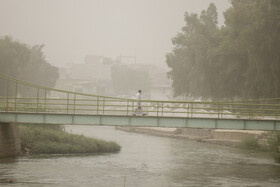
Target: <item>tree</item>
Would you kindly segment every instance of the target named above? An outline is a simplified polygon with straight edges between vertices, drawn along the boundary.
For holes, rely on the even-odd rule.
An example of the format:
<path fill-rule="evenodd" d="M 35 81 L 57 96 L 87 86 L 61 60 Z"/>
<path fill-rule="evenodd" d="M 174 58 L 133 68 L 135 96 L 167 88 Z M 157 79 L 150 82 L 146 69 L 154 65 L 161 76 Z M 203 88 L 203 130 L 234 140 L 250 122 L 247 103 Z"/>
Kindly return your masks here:
<path fill-rule="evenodd" d="M 116 64 L 112 66 L 111 70 L 111 74 L 113 86 L 114 90 L 120 93 L 128 93 L 131 91 L 135 92 L 136 91 L 140 89 L 146 90 L 146 91 L 150 89 L 151 83 L 150 77 L 148 71 L 142 68 L 138 67 L 130 67 L 126 65 L 122 64 Z"/>
<path fill-rule="evenodd" d="M 229 40 L 230 42 L 235 44 L 235 51 L 238 51 L 239 56 L 243 58 L 243 64 L 245 65 L 239 67 L 239 74 L 236 76 L 242 76 L 244 80 L 240 83 L 243 90 L 238 96 L 245 98 L 280 97 L 280 88 L 279 84 L 280 76 L 280 63 L 279 65 L 280 57 L 280 34 L 279 30 L 280 20 L 280 1 L 270 0 L 263 1 L 253 0 L 240 1 L 238 0 L 232 0 L 232 7 L 224 13 L 226 26 L 228 32 L 224 40 Z M 239 64 L 242 60 L 238 60 Z"/>
<path fill-rule="evenodd" d="M 173 51 L 167 55 L 166 61 L 171 70 L 168 75 L 173 81 L 173 87 L 176 95 L 189 95 L 215 99 L 254 98 L 280 97 L 280 34 L 279 30 L 280 26 L 280 0 L 267 0 L 263 1 L 255 0 L 231 0 L 232 6 L 224 13 L 225 21 L 225 25 L 220 28 L 217 27 L 217 18 L 216 9 L 214 4 L 210 4 L 207 10 L 201 12 L 200 18 L 195 14 L 185 14 L 186 25 L 182 28 L 182 32 L 172 39 L 174 47 Z"/>
<path fill-rule="evenodd" d="M 173 45 L 175 46 L 172 53 L 167 54 L 166 59 L 167 64 L 172 70 L 168 74 L 171 79 L 173 79 L 173 85 L 175 96 L 184 95 L 202 96 L 206 97 L 212 94 L 212 88 L 209 84 L 209 80 L 207 76 L 210 73 L 212 73 L 212 68 L 208 65 L 209 58 L 211 54 L 212 49 L 218 44 L 217 29 L 218 31 L 217 22 L 217 13 L 215 5 L 211 3 L 206 11 L 202 11 L 199 19 L 198 14 L 191 14 L 185 13 L 185 19 L 186 25 L 182 28 L 182 32 L 180 33 L 174 38 L 172 40 Z"/>
<path fill-rule="evenodd" d="M 21 80 L 48 87 L 54 87 L 56 81 L 58 77 L 58 68 L 51 65 L 45 60 L 45 57 L 42 51 L 44 45 L 37 45 L 31 47 L 23 43 L 18 42 L 13 40 L 9 37 L 5 37 L 0 39 L 0 72 L 7 75 L 15 78 Z M 0 95 L 5 95 L 6 85 L 2 80 L 0 87 Z M 18 90 L 18 93 L 22 95 L 31 94 L 28 90 L 22 88 Z M 14 87 L 10 87 L 9 93 L 14 93 Z"/>

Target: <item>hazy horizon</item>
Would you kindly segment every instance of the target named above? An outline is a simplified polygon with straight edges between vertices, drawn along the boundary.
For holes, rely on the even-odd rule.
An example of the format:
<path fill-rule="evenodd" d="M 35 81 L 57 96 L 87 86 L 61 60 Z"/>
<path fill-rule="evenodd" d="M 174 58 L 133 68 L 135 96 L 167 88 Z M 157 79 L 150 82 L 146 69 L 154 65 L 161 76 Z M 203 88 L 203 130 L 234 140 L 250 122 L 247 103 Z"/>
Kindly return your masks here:
<path fill-rule="evenodd" d="M 26 43 L 30 45 L 45 45 L 43 51 L 49 63 L 56 66 L 64 66 L 68 63 L 83 63 L 86 55 L 97 55 L 109 57 L 115 59 L 120 55 L 136 55 L 138 63 L 151 63 L 165 65 L 165 55 L 172 50 L 172 45 L 171 40 L 181 29 L 184 25 L 184 12 L 200 14 L 201 11 L 207 9 L 208 5 L 212 2 L 216 5 L 218 12 L 220 26 L 224 20 L 222 14 L 230 5 L 229 1 L 222 0 L 142 0 L 85 0 L 81 1 L 75 0 L 0 0 L 0 38 L 7 35 L 10 36 L 15 40 Z"/>

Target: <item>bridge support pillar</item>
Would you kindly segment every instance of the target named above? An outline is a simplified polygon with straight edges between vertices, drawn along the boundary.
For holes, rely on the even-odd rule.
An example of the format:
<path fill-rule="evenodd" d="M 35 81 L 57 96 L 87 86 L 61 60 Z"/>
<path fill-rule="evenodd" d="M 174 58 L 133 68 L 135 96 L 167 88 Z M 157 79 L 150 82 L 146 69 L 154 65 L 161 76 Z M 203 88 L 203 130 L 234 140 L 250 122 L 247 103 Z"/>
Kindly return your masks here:
<path fill-rule="evenodd" d="M 18 129 L 17 125 L 13 123 L 8 123 L 0 122 L 0 157 L 16 156 L 20 154 L 21 149 L 20 148 L 20 140 L 19 136 Z"/>

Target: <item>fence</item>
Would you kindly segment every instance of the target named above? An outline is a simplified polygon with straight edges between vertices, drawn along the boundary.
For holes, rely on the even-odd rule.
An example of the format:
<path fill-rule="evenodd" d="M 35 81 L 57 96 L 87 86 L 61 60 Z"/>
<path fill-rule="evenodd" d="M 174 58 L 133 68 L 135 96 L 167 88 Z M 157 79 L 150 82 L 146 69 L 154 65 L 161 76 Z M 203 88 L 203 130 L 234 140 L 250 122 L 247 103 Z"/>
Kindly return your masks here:
<path fill-rule="evenodd" d="M 132 115 L 135 111 L 137 100 L 112 97 L 80 93 L 62 90 L 40 86 L 12 78 L 0 73 L 0 111 L 4 112 L 22 112 L 45 113 L 83 114 L 98 115 Z M 204 102 L 180 101 L 141 100 L 142 112 L 150 116 L 163 116 L 178 117 L 201 118 L 233 118 L 256 119 L 280 119 L 280 101 L 279 97 L 274 99 L 261 99 L 238 101 Z"/>

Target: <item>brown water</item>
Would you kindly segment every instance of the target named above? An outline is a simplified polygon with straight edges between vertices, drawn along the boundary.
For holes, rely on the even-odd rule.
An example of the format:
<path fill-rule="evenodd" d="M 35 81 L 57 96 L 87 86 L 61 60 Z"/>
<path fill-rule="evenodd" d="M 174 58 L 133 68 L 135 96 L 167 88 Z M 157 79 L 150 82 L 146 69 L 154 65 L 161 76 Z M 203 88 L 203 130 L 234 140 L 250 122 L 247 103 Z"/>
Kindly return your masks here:
<path fill-rule="evenodd" d="M 262 153 L 241 150 L 233 148 L 191 141 L 172 139 L 147 135 L 132 133 L 116 130 L 112 127 L 72 126 L 66 126 L 66 130 L 70 132 L 107 140 L 111 140 L 115 141 L 123 147 L 119 153 L 111 154 L 85 155 L 42 155 L 25 157 L 21 157 L 14 159 L 0 159 L 0 186 L 69 186 L 124 187 L 154 187 L 171 186 L 175 187 L 180 186 L 244 186 L 280 186 L 280 164 L 276 164 L 270 156 Z M 13 179 L 13 183 L 8 183 L 9 179 Z"/>

